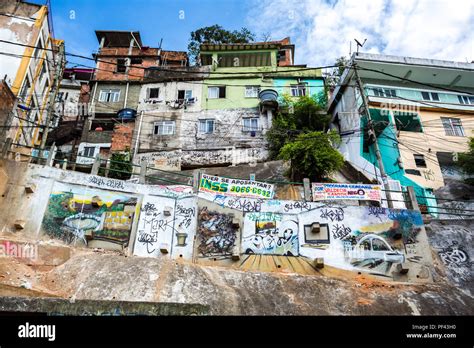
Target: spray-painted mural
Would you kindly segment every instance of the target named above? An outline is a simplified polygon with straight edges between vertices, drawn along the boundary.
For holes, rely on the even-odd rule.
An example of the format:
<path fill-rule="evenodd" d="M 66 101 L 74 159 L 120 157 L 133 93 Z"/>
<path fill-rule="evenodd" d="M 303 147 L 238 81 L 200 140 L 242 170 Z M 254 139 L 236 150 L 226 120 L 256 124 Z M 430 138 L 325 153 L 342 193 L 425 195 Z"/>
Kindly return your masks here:
<path fill-rule="evenodd" d="M 206 207 L 202 207 L 199 212 L 198 233 L 198 253 L 199 257 L 204 257 L 220 259 L 231 257 L 237 238 L 237 233 L 238 227 L 233 222 L 233 217 L 232 215 L 210 210 Z"/>
<path fill-rule="evenodd" d="M 424 264 L 423 256 L 420 252 L 418 236 L 422 230 L 423 222 L 420 212 L 405 210 L 396 210 L 379 207 L 363 206 L 348 206 L 318 202 L 286 201 L 275 200 L 241 199 L 219 195 L 212 195 L 200 192 L 199 197 L 217 204 L 224 208 L 236 209 L 244 214 L 244 224 L 242 232 L 242 253 L 271 254 L 293 256 L 305 256 L 311 258 L 324 258 L 326 264 L 348 269 L 354 268 L 377 274 L 389 275 L 396 269 L 396 265 L 410 263 Z"/>
<path fill-rule="evenodd" d="M 123 193 L 115 192 L 56 182 L 54 185 L 42 223 L 42 228 L 49 236 L 60 239 L 68 243 L 75 243 L 79 242 L 87 245 L 88 241 L 93 239 L 119 243 L 123 245 L 127 244 L 129 240 L 137 204 L 137 198 Z"/>
<path fill-rule="evenodd" d="M 298 223 L 297 216 L 287 215 L 269 212 L 267 213 L 249 213 L 245 215 L 244 232 L 242 243 L 243 252 L 247 254 L 269 254 L 293 256 L 298 256 Z"/>

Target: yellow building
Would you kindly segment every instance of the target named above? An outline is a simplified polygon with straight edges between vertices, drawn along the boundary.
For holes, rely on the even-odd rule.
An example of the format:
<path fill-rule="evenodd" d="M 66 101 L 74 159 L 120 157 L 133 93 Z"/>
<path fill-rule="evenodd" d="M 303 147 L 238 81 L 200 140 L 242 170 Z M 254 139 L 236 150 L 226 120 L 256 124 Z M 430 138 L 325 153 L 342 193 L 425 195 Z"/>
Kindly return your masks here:
<path fill-rule="evenodd" d="M 9 122 L 10 130 L 6 136 L 12 138 L 14 143 L 30 146 L 36 146 L 40 145 L 47 114 L 48 104 L 52 99 L 50 94 L 55 92 L 55 62 L 62 63 L 62 59 L 58 59 L 58 47 L 64 45 L 63 41 L 52 39 L 50 21 L 48 17 L 48 7 L 21 1 L 1 1 L 0 6 L 0 39 L 5 41 L 0 43 L 0 51 L 4 53 L 0 57 L 0 75 L 6 82 L 17 99 L 17 105 L 12 112 Z"/>

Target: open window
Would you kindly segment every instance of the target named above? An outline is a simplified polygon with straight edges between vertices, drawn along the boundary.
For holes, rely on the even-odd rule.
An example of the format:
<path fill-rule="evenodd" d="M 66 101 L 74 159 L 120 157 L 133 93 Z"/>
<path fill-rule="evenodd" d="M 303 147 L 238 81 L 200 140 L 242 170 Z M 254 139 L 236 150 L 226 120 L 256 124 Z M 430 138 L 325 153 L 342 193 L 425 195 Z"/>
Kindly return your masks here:
<path fill-rule="evenodd" d="M 425 168 L 427 167 L 426 162 L 424 155 L 420 154 L 414 154 L 414 159 L 417 167 Z"/>
<path fill-rule="evenodd" d="M 401 131 L 418 132 L 423 132 L 421 124 L 420 119 L 416 113 L 400 112 L 394 112 L 394 117 L 395 123 L 397 130 Z"/>
<path fill-rule="evenodd" d="M 208 98 L 211 99 L 225 98 L 226 96 L 226 87 L 224 86 L 218 86 L 214 87 L 208 87 Z"/>
<path fill-rule="evenodd" d="M 126 59 L 124 58 L 118 58 L 117 61 L 116 72 L 121 73 L 125 73 L 126 71 Z"/>

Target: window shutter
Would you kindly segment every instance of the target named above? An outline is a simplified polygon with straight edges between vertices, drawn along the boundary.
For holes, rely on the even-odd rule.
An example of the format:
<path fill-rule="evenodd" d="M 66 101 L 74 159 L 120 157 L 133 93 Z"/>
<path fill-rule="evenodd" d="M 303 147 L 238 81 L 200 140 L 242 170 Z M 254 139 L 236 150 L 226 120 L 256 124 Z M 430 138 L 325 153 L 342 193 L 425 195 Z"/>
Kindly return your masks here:
<path fill-rule="evenodd" d="M 147 88 L 146 93 L 146 99 L 149 99 L 150 97 L 150 88 Z"/>

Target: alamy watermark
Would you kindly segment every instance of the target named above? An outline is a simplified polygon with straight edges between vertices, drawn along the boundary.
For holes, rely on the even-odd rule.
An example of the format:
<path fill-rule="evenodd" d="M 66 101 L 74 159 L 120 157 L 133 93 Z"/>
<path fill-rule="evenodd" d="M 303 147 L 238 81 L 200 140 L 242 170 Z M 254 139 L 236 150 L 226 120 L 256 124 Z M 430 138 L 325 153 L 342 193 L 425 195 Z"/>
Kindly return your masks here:
<path fill-rule="evenodd" d="M 23 243 L 19 243 L 8 241 L 0 242 L 0 257 L 8 257 L 21 258 L 35 260 L 38 258 L 38 245 L 36 244 Z"/>

